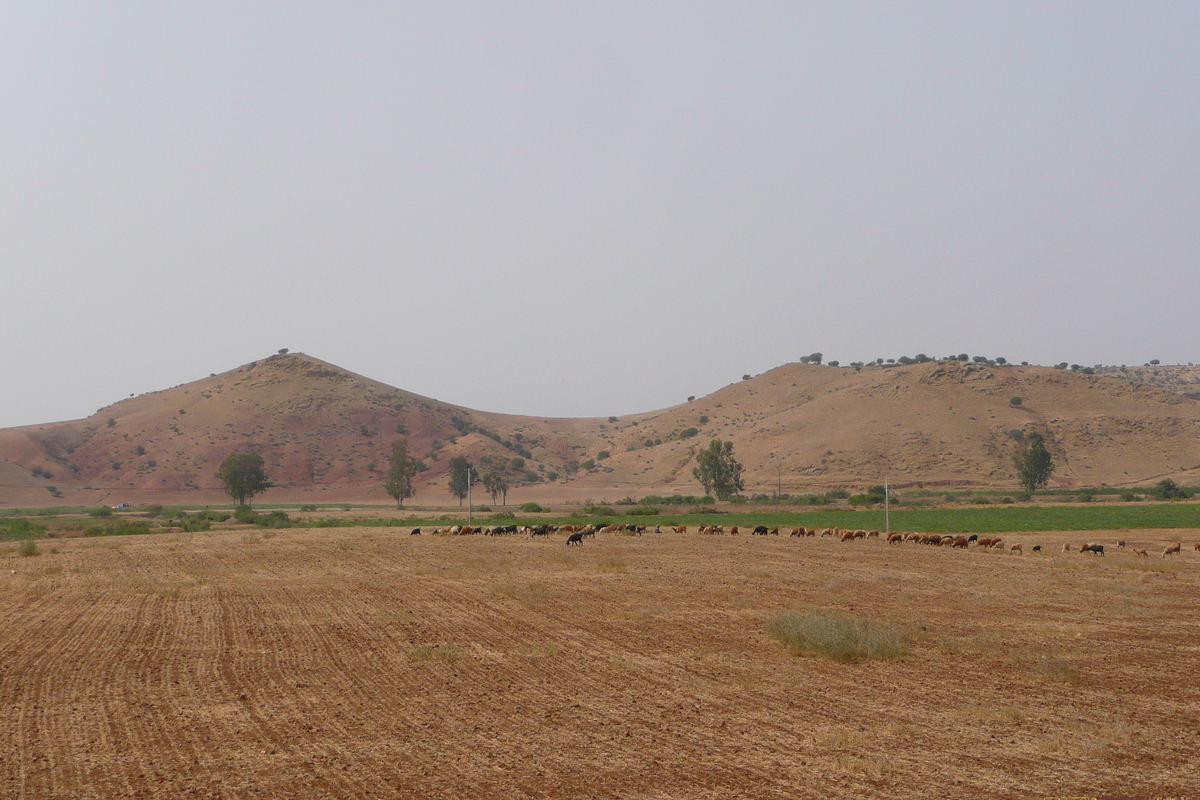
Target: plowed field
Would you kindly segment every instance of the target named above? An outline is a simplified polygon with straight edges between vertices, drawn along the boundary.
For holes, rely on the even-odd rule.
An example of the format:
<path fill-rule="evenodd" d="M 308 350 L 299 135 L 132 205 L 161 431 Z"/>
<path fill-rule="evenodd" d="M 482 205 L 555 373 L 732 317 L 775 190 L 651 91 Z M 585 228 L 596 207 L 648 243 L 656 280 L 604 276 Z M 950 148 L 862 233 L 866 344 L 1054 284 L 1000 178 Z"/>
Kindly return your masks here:
<path fill-rule="evenodd" d="M 1060 554 L 1064 534 L 1021 534 L 1026 556 L 863 541 L 686 535 L 602 536 L 570 549 L 562 538 L 410 537 L 404 529 L 324 529 L 39 540 L 39 556 L 20 557 L 14 544 L 0 551 L 0 796 L 17 798 L 200 797 L 624 798 L 977 797 L 1065 794 L 1200 795 L 1200 554 L 1190 549 L 1197 532 L 1182 531 L 1186 550 L 1173 558 Z M 845 663 L 791 653 L 765 634 L 764 619 L 781 611 L 829 610 L 906 625 L 915 638 L 903 660 Z M 1161 549 L 1177 532 L 1126 533 L 1131 546 Z M 1088 537 L 1112 545 L 1117 535 Z"/>

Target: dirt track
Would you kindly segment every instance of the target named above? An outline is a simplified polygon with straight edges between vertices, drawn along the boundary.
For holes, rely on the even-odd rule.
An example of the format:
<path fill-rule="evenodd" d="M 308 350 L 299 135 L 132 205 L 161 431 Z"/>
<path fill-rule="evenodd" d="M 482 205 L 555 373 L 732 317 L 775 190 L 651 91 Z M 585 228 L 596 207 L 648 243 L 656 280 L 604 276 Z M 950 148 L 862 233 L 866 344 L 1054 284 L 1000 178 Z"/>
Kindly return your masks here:
<path fill-rule="evenodd" d="M 1058 554 L 1065 533 L 1005 537 L 1054 551 L 1026 557 L 866 542 L 664 534 L 633 538 L 608 536 L 568 550 L 562 540 L 410 537 L 389 529 L 328 529 L 313 531 L 211 533 L 41 541 L 39 557 L 19 558 L 13 545 L 0 550 L 0 704 L 0 796 L 13 797 L 722 797 L 996 796 L 1106 793 L 1152 795 L 1200 795 L 1200 554 L 1189 549 L 1170 559 Z M 851 664 L 791 655 L 764 634 L 763 619 L 778 610 L 834 609 L 907 623 L 917 635 L 912 653 L 902 661 Z M 1134 533 L 1130 545 L 1160 547 L 1169 534 Z"/>

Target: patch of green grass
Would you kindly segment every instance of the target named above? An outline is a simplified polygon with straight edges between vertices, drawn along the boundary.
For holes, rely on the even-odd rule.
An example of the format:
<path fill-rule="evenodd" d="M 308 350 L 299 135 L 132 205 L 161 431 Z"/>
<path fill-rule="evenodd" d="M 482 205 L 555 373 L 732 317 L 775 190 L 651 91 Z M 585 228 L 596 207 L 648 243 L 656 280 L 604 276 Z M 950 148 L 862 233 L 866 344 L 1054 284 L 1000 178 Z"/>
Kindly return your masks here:
<path fill-rule="evenodd" d="M 810 613 L 793 612 L 770 617 L 766 623 L 768 635 L 786 645 L 794 655 L 818 655 L 840 661 L 849 662 L 864 660 L 894 660 L 904 657 L 909 651 L 911 636 L 907 630 L 897 625 L 832 613 Z"/>

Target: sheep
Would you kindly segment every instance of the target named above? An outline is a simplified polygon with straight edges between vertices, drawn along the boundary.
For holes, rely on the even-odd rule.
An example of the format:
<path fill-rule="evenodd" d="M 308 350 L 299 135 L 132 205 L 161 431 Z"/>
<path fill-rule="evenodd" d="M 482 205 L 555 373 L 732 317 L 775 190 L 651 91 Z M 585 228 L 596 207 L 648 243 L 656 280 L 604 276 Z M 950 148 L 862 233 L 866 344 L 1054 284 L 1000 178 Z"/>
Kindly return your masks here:
<path fill-rule="evenodd" d="M 413 535 L 421 535 L 421 528 L 417 527 L 410 531 L 410 536 Z"/>
<path fill-rule="evenodd" d="M 1116 547 L 1119 548 L 1125 548 L 1126 546 L 1126 540 L 1122 539 L 1117 541 Z"/>
<path fill-rule="evenodd" d="M 1042 551 L 1042 547 L 1040 545 L 1036 545 L 1032 547 L 1032 552 L 1040 552 Z"/>
<path fill-rule="evenodd" d="M 1198 552 L 1200 552 L 1200 542 L 1199 542 L 1194 545 L 1194 549 Z"/>
<path fill-rule="evenodd" d="M 1016 554 L 1023 555 L 1023 551 L 1021 543 L 1013 543 L 1009 549 L 1011 554 Z"/>
<path fill-rule="evenodd" d="M 1162 554 L 1164 558 L 1168 555 L 1173 554 L 1180 554 L 1181 550 L 1181 542 L 1175 542 L 1175 543 L 1165 548 Z"/>
<path fill-rule="evenodd" d="M 1072 544 L 1068 543 L 1064 543 L 1062 547 L 1062 553 L 1068 553 L 1073 552 Z"/>
<path fill-rule="evenodd" d="M 681 524 L 674 527 L 673 531 L 676 533 L 687 533 L 687 527 L 685 524 Z"/>
<path fill-rule="evenodd" d="M 880 538 L 881 535 L 879 530 L 869 530 L 866 535 L 866 538 Z"/>
<path fill-rule="evenodd" d="M 969 539 L 965 536 L 959 535 L 954 538 L 953 548 L 958 548 L 967 549 L 969 546 Z"/>
<path fill-rule="evenodd" d="M 1105 555 L 1104 546 L 1100 544 L 1090 543 L 1080 551 L 1082 552 L 1089 552 L 1100 555 Z"/>
<path fill-rule="evenodd" d="M 1143 557 L 1148 557 L 1148 552 L 1144 549 L 1135 549 L 1134 551 L 1136 556 Z"/>
<path fill-rule="evenodd" d="M 739 527 L 735 525 L 730 527 L 729 531 L 730 535 L 739 535 Z"/>
<path fill-rule="evenodd" d="M 578 532 L 570 535 L 567 540 L 566 544 L 569 546 L 574 545 L 582 546 L 583 542 L 583 532 Z"/>
<path fill-rule="evenodd" d="M 844 542 L 847 541 L 851 541 L 856 538 L 854 531 L 848 530 L 841 532 L 840 541 Z"/>
<path fill-rule="evenodd" d="M 886 540 L 888 544 L 902 544 L 904 538 L 902 534 L 898 533 L 889 533 Z"/>

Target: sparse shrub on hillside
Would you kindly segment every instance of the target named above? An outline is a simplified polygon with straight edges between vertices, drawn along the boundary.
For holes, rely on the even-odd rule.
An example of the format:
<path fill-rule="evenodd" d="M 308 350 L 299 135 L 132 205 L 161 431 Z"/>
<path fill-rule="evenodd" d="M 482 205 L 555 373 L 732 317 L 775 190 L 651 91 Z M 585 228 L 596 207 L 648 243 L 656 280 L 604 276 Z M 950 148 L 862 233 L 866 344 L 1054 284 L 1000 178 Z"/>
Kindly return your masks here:
<path fill-rule="evenodd" d="M 836 488 L 825 493 L 828 498 L 836 500 L 841 499 L 847 499 L 850 495 L 847 490 L 841 488 Z"/>
<path fill-rule="evenodd" d="M 687 402 L 691 402 L 694 401 L 695 397 L 696 396 L 688 396 L 687 398 Z"/>
<path fill-rule="evenodd" d="M 752 379 L 750 374 L 749 374 L 744 374 L 742 377 L 743 381 Z"/>
<path fill-rule="evenodd" d="M 679 439 L 685 439 L 690 438 L 696 436 L 699 432 L 697 428 L 693 427 L 682 429 L 679 434 Z"/>
<path fill-rule="evenodd" d="M 709 419 L 707 415 L 701 415 L 698 421 L 698 425 L 703 425 L 708 423 Z"/>
<path fill-rule="evenodd" d="M 518 509 L 524 513 L 539 513 L 545 511 L 537 502 L 528 502 L 521 505 Z"/>
<path fill-rule="evenodd" d="M 554 471 L 550 471 L 546 473 L 546 477 L 548 481 L 553 482 L 558 480 L 560 476 L 558 472 Z"/>
<path fill-rule="evenodd" d="M 974 504 L 984 505 L 992 503 L 988 497 L 982 496 L 977 496 L 972 498 L 971 502 Z"/>
<path fill-rule="evenodd" d="M 611 423 L 616 423 L 619 419 L 615 416 L 609 416 L 608 418 L 608 422 Z"/>
<path fill-rule="evenodd" d="M 58 498 L 62 497 L 62 492 L 54 485 L 50 485 L 45 487 L 46 489 L 53 497 Z"/>
<path fill-rule="evenodd" d="M 1143 499 L 1138 495 L 1131 492 L 1126 492 L 1120 495 L 1120 499 L 1124 502 L 1139 502 Z"/>
<path fill-rule="evenodd" d="M 596 467 L 595 461 L 592 459 L 588 459 L 581 463 L 580 467 L 586 471 L 593 471 Z"/>
<path fill-rule="evenodd" d="M 146 451 L 143 445 L 136 446 L 134 451 L 136 456 L 140 456 L 144 455 Z"/>
<path fill-rule="evenodd" d="M 580 514 L 591 516 L 617 516 L 616 512 L 610 507 L 603 505 L 588 505 L 581 510 Z"/>
<path fill-rule="evenodd" d="M 631 496 L 627 496 L 615 502 L 617 506 L 630 506 L 637 505 L 637 501 Z"/>
<path fill-rule="evenodd" d="M 611 453 L 606 450 L 602 450 L 597 454 L 596 459 L 599 460 L 605 460 L 611 457 Z"/>
<path fill-rule="evenodd" d="M 831 367 L 839 367 L 841 363 L 837 360 L 831 360 L 827 362 L 827 365 Z"/>
<path fill-rule="evenodd" d="M 113 461 L 110 467 L 114 470 L 120 470 L 122 466 L 122 463 L 118 461 Z"/>
<path fill-rule="evenodd" d="M 1011 406 L 1021 406 L 1023 402 L 1022 397 L 1018 396 L 1013 396 L 1009 401 Z"/>
<path fill-rule="evenodd" d="M 116 426 L 117 422 L 115 418 L 111 418 L 107 421 L 106 426 L 110 428 Z"/>
<path fill-rule="evenodd" d="M 106 506 L 100 506 L 88 512 L 90 517 L 111 517 L 113 513 L 112 509 Z"/>
<path fill-rule="evenodd" d="M 1006 504 L 1013 504 L 1013 497 L 1006 496 L 1001 499 L 1001 503 Z"/>
<path fill-rule="evenodd" d="M 654 440 L 652 439 L 646 439 L 643 445 L 647 448 L 653 447 L 654 445 Z"/>
<path fill-rule="evenodd" d="M 30 557 L 40 555 L 36 544 L 33 539 L 24 539 L 18 547 L 18 554 L 22 557 Z"/>
<path fill-rule="evenodd" d="M 513 469 L 518 470 L 523 470 L 526 465 L 526 460 L 521 457 L 515 457 L 511 459 L 510 463 Z"/>

